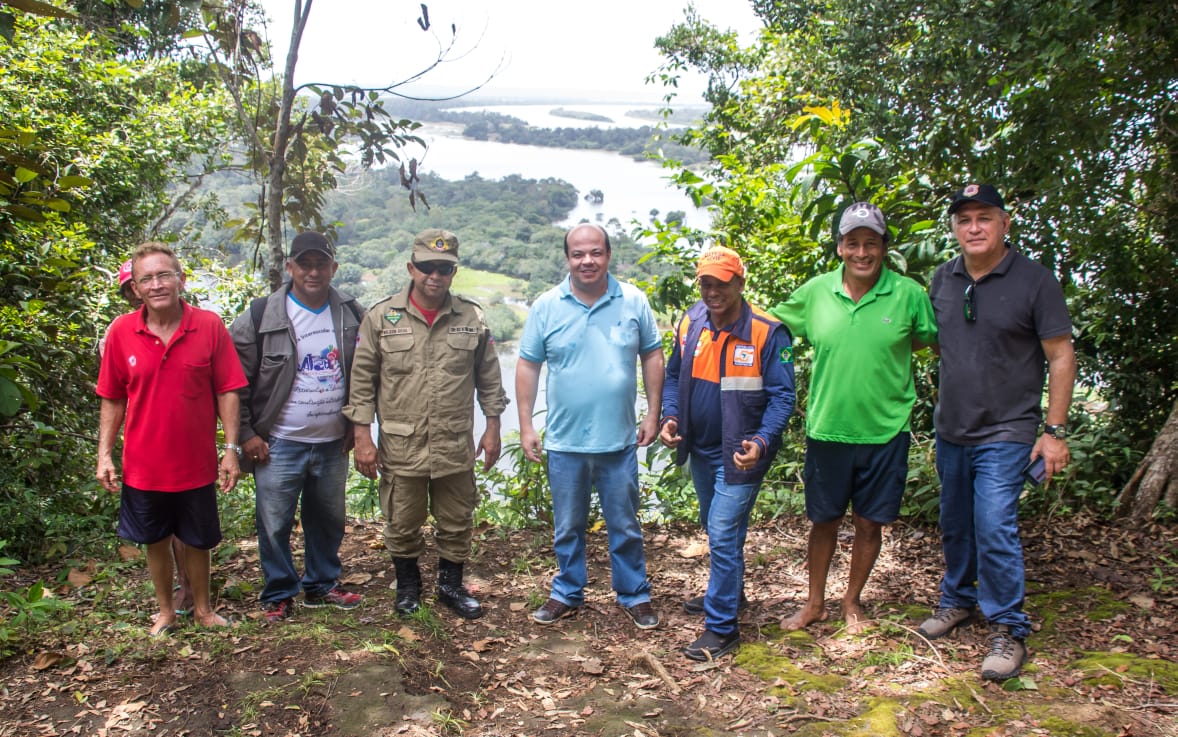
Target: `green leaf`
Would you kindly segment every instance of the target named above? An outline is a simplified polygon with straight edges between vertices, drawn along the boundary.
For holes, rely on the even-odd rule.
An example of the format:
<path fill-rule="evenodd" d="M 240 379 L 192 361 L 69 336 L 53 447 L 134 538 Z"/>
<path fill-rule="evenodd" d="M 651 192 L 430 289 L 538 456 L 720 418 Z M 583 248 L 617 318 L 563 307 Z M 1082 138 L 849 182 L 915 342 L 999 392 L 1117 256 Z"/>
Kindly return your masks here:
<path fill-rule="evenodd" d="M 1038 687 L 1034 680 L 1028 676 L 1024 675 L 1018 677 L 1012 678 L 1005 681 L 1002 685 L 1003 690 L 1012 692 L 1026 690 L 1037 691 Z"/>
<path fill-rule="evenodd" d="M 82 186 L 89 186 L 93 184 L 93 180 L 87 177 L 76 175 L 66 175 L 58 179 L 56 183 L 59 188 L 64 190 Z"/>
<path fill-rule="evenodd" d="M 17 166 L 15 173 L 15 177 L 17 181 L 23 184 L 31 181 L 38 176 L 37 172 L 32 171 L 21 166 Z"/>
<path fill-rule="evenodd" d="M 34 209 L 18 204 L 12 203 L 0 209 L 7 211 L 17 218 L 33 222 L 45 222 L 45 218 L 43 214 Z"/>
<path fill-rule="evenodd" d="M 21 404 L 21 393 L 19 387 L 12 381 L 4 377 L 0 377 L 0 415 L 7 417 L 11 417 L 19 411 Z"/>
<path fill-rule="evenodd" d="M 75 18 L 76 16 L 69 11 L 38 0 L 5 0 L 5 5 L 37 15 L 64 18 Z"/>

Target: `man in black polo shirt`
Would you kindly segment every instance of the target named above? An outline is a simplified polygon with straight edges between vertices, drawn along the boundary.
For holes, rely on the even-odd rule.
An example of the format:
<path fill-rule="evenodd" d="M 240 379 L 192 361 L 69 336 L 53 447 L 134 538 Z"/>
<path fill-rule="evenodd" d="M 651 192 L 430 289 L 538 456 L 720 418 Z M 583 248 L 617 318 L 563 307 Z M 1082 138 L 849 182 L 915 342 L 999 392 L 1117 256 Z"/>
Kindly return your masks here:
<path fill-rule="evenodd" d="M 949 209 L 951 226 L 962 253 L 936 270 L 929 289 L 938 327 L 941 359 L 939 400 L 934 417 L 937 439 L 937 469 L 942 484 L 940 517 L 946 566 L 938 608 L 918 629 L 929 640 L 943 636 L 979 609 L 990 625 L 989 650 L 982 663 L 982 678 L 999 681 L 1018 675 L 1027 653 L 1024 641 L 1030 630 L 1029 618 L 1022 610 L 1024 595 L 1024 564 L 1018 528 L 1018 500 L 1024 483 L 1023 472 L 1029 461 L 1042 457 L 1048 479 L 1070 462 L 1065 429 L 1076 369 L 1069 316 L 1060 284 L 1049 270 L 1015 250 L 1005 239 L 1011 222 L 1000 194 L 989 184 L 969 184 L 955 194 Z M 1040 435 L 1041 408 L 1045 366 L 1048 390 L 1046 424 Z"/>

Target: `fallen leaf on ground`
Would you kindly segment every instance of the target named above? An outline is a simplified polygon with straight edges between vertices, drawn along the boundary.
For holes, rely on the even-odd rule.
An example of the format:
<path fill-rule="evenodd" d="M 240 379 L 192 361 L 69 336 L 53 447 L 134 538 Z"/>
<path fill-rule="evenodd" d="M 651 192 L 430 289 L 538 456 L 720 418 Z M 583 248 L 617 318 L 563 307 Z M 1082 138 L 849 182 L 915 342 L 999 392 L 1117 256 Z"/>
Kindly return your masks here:
<path fill-rule="evenodd" d="M 33 669 L 38 671 L 45 670 L 58 664 L 63 660 L 63 654 L 58 652 L 42 652 L 37 655 L 33 664 Z"/>

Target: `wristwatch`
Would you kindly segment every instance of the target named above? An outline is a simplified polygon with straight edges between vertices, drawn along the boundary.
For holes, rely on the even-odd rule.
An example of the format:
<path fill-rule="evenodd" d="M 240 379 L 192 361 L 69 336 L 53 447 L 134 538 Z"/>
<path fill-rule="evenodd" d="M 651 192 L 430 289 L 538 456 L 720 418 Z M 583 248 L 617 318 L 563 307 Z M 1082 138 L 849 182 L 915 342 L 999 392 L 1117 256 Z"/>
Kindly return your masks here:
<path fill-rule="evenodd" d="M 1060 440 L 1066 439 L 1067 435 L 1067 430 L 1066 425 L 1061 424 L 1055 425 L 1049 424 L 1045 424 L 1044 429 L 1044 433 Z"/>
<path fill-rule="evenodd" d="M 241 446 L 235 444 L 229 443 L 225 443 L 222 448 L 225 451 L 234 451 L 239 459 L 243 456 L 243 450 Z"/>

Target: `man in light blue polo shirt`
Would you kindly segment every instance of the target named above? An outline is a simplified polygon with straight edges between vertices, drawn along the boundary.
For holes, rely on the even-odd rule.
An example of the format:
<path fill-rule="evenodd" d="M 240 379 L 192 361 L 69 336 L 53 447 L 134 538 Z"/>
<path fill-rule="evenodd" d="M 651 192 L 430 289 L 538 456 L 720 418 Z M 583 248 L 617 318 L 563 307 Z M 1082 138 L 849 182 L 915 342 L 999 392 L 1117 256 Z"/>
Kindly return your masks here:
<path fill-rule="evenodd" d="M 546 450 L 554 517 L 554 548 L 560 569 L 546 603 L 532 614 L 536 623 L 550 624 L 575 613 L 584 602 L 584 588 L 588 579 L 585 550 L 591 490 L 596 487 L 608 533 L 612 584 L 620 604 L 640 629 L 657 628 L 660 619 L 651 607 L 640 521 L 636 446 L 647 446 L 657 437 L 664 364 L 661 341 L 652 310 L 644 294 L 633 285 L 620 283 L 607 272 L 612 252 L 607 232 L 595 225 L 580 224 L 568 232 L 563 243 L 570 277 L 538 298 L 532 307 L 522 335 L 516 377 L 521 446 L 529 460 L 539 463 Z M 541 366 L 548 362 L 546 437 L 543 446 L 532 422 Z M 636 431 L 637 361 L 640 357 L 648 409 Z"/>

